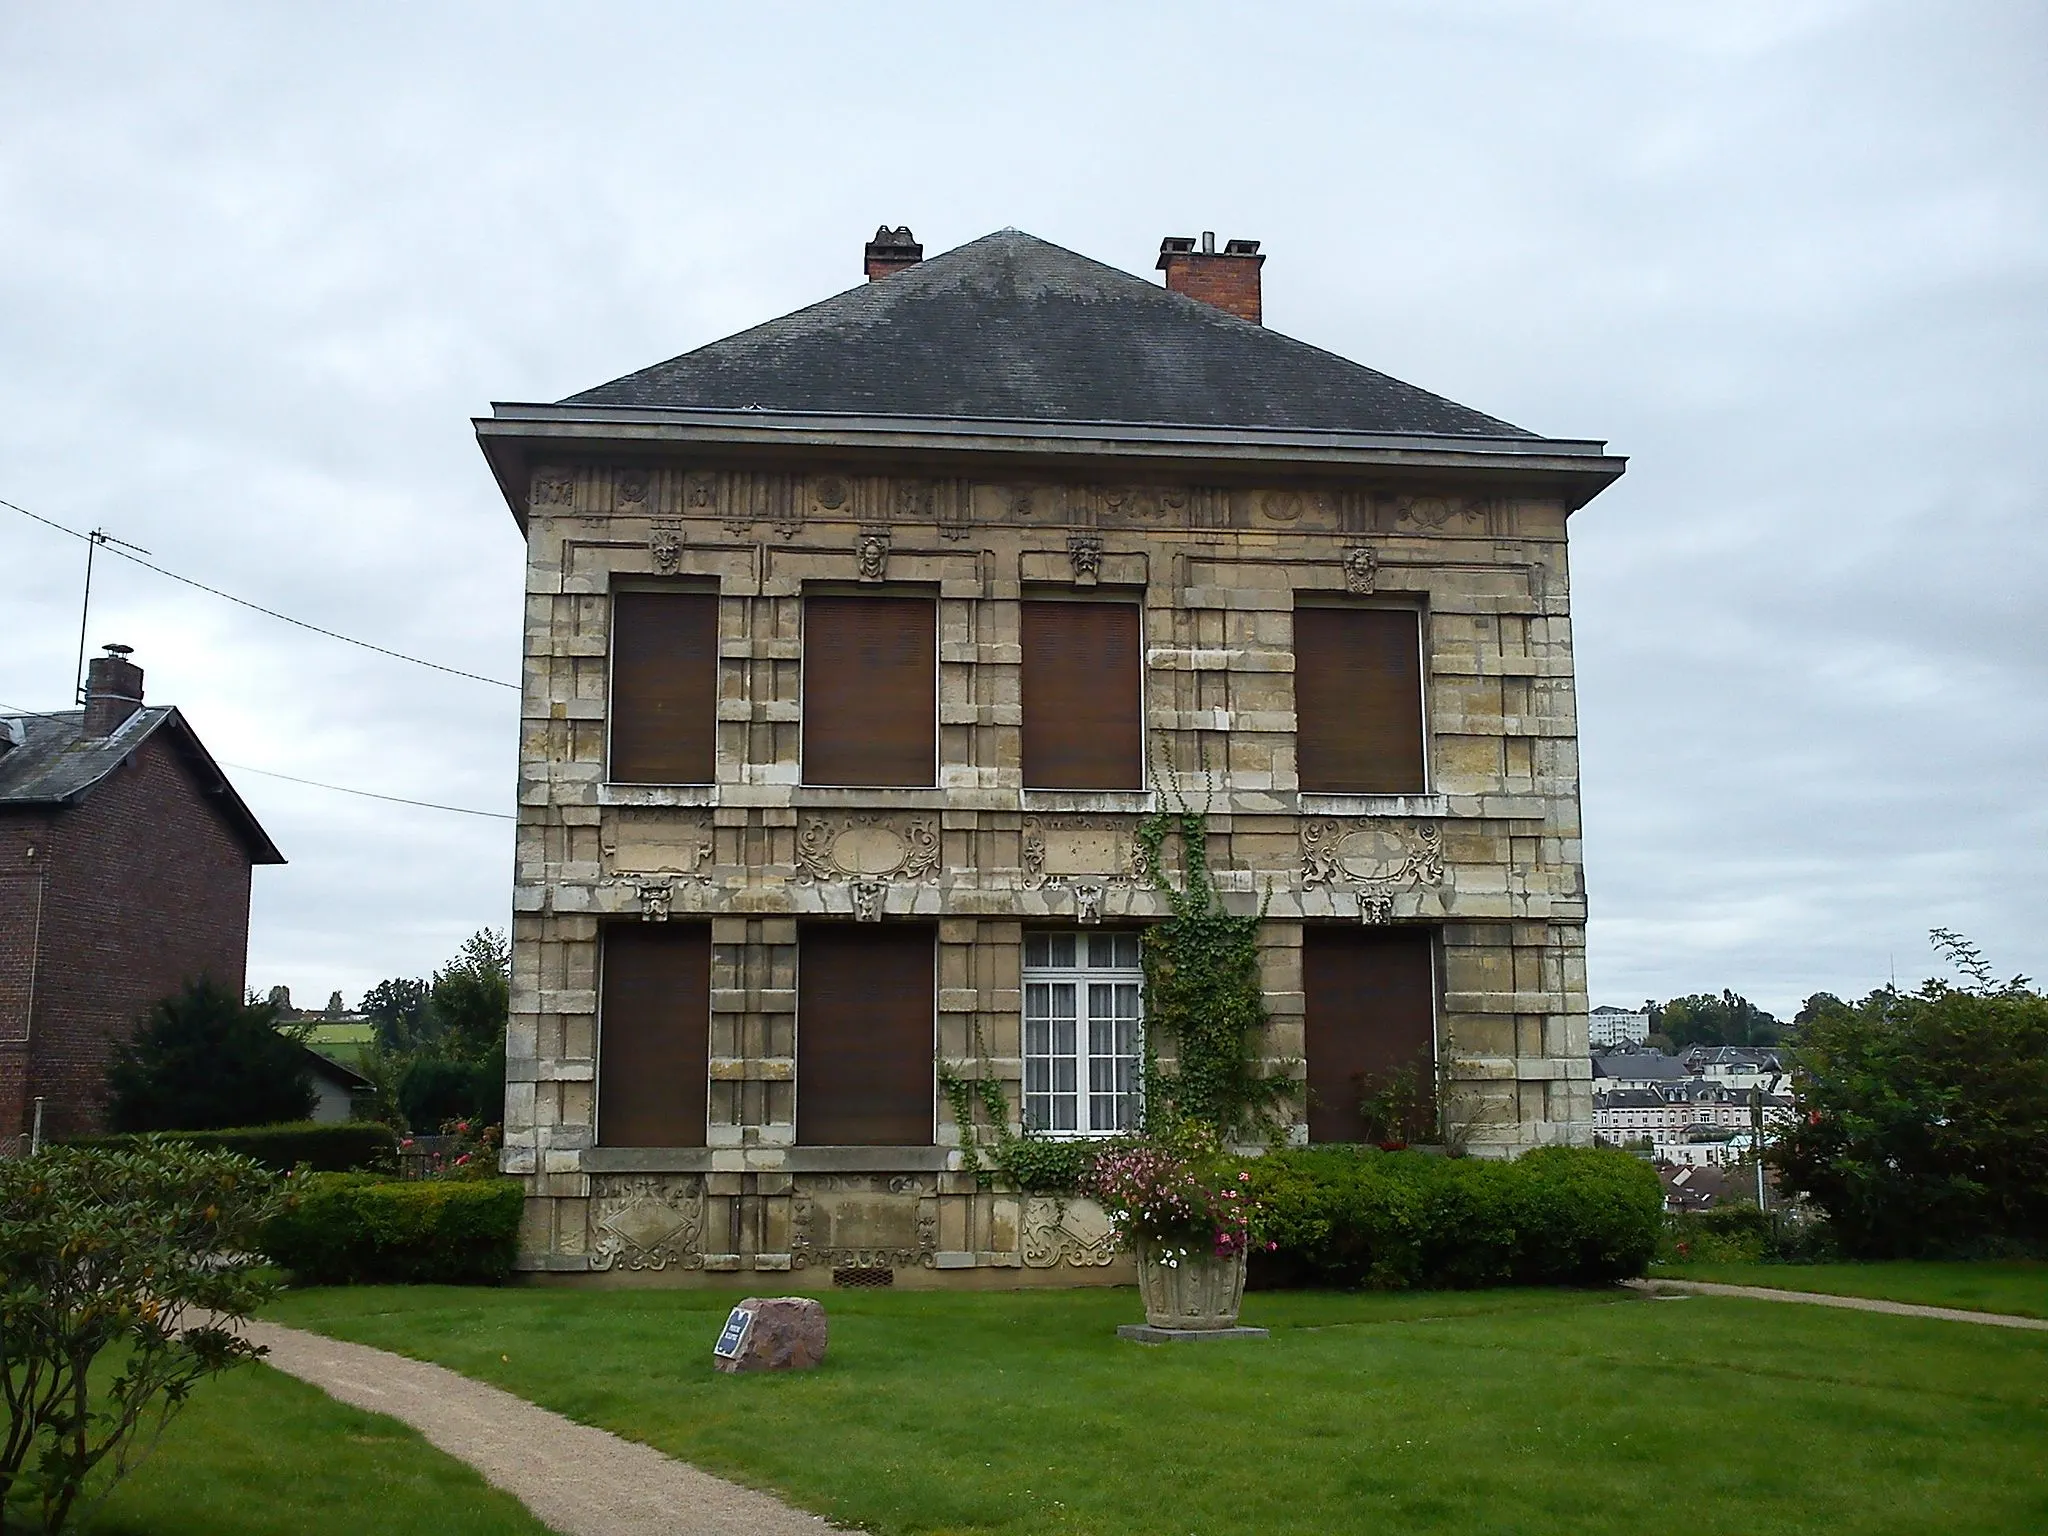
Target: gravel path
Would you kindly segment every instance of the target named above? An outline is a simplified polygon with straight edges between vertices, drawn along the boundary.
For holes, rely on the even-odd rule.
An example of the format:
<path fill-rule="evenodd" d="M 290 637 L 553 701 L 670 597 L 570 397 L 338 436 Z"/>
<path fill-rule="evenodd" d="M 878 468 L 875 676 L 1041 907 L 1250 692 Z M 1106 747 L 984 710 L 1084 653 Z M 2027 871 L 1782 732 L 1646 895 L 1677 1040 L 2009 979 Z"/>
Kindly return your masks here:
<path fill-rule="evenodd" d="M 1653 1279 L 1624 1282 L 1632 1288 L 1654 1295 L 1672 1293 L 1730 1297 L 1806 1304 L 2019 1329 L 2048 1331 L 2048 1320 L 2002 1314 L 1896 1302 L 1887 1300 L 1778 1289 L 1672 1279 Z"/>
<path fill-rule="evenodd" d="M 441 1367 L 280 1325 L 253 1321 L 243 1326 L 247 1337 L 269 1349 L 266 1363 L 314 1385 L 347 1404 L 395 1417 L 420 1431 L 431 1444 L 474 1467 L 491 1483 L 520 1499 L 536 1517 L 564 1536 L 821 1536 L 835 1528 L 764 1493 L 737 1486 L 633 1442 L 571 1420 Z"/>

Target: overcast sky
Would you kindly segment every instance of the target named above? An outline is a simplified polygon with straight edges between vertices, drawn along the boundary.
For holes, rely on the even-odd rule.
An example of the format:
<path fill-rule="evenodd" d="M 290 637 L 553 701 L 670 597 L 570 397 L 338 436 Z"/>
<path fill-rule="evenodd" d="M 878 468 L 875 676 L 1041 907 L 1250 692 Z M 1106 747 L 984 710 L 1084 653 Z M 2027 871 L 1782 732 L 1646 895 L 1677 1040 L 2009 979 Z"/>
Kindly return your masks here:
<path fill-rule="evenodd" d="M 2033 3 L 1484 4 L 1067 6 L 211 6 L 0 5 L 0 496 L 77 528 L 103 526 L 178 571 L 332 628 L 487 675 L 516 679 L 522 547 L 467 425 L 492 400 L 551 400 L 852 286 L 875 225 L 909 223 L 931 254 L 1009 224 L 1147 276 L 1162 235 L 1262 239 L 1268 324 L 1542 433 L 1607 438 L 1631 471 L 1572 521 L 1594 1003 L 1731 987 L 1782 1013 L 1816 988 L 1848 993 L 1932 973 L 1931 925 L 1974 935 L 2001 971 L 2048 972 L 2048 553 L 2048 9 Z M 153 701 L 178 703 L 224 762 L 501 813 L 513 806 L 516 695 L 352 650 L 102 559 L 90 639 L 134 645 Z M 433 966 L 509 907 L 511 823 L 364 801 L 236 770 L 237 785 L 292 862 L 256 875 L 249 981 L 311 1002 Z M 0 508 L 0 704 L 65 708 L 75 660 L 83 546 Z"/>

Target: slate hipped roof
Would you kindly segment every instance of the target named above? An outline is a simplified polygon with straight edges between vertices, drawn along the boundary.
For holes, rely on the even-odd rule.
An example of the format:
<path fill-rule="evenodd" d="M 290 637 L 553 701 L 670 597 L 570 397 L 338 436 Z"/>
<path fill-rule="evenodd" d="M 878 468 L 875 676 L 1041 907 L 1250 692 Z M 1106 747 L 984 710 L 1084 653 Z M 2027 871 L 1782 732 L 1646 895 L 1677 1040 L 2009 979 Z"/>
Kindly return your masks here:
<path fill-rule="evenodd" d="M 285 860 L 175 706 L 142 706 L 105 737 L 86 734 L 83 711 L 0 716 L 19 743 L 0 745 L 0 811 L 16 808 L 62 808 L 82 800 L 150 739 L 161 733 L 204 797 L 214 805 L 242 843 L 253 864 L 284 864 Z"/>
<path fill-rule="evenodd" d="M 562 406 L 710 410 L 1373 433 L 1542 441 L 1535 434 L 1018 230 L 1005 229 L 871 283 L 563 400 Z"/>

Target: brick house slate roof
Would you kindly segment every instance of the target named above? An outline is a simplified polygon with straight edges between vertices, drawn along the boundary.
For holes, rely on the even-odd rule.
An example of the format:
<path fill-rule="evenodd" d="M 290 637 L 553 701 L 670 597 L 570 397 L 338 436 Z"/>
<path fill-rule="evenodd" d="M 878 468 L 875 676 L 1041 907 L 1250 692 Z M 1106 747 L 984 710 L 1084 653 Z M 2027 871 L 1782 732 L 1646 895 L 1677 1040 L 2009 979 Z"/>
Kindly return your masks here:
<path fill-rule="evenodd" d="M 1018 230 L 1005 229 L 778 319 L 566 398 L 562 406 L 718 410 L 1400 434 L 1538 442 L 1538 435 Z"/>
<path fill-rule="evenodd" d="M 104 738 L 85 733 L 83 711 L 0 716 L 16 744 L 0 746 L 0 808 L 58 808 L 78 803 L 152 737 L 162 734 L 194 780 L 203 796 L 213 803 L 247 849 L 251 863 L 271 865 L 286 862 L 175 706 L 142 706 Z"/>

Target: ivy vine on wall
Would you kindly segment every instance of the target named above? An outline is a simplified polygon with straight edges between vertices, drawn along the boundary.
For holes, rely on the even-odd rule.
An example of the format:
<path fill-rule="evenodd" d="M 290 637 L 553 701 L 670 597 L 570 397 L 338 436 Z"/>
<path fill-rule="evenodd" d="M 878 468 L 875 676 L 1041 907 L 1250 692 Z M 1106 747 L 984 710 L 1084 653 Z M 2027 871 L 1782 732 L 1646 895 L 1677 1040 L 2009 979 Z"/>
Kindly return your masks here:
<path fill-rule="evenodd" d="M 1144 1129 L 1155 1136 L 1185 1124 L 1202 1126 L 1226 1141 L 1270 1140 L 1279 1134 L 1282 1109 L 1297 1096 L 1293 1077 L 1266 1073 L 1262 1050 L 1268 1021 L 1260 973 L 1257 935 L 1268 905 L 1264 898 L 1255 912 L 1238 915 L 1227 911 L 1215 887 L 1207 856 L 1208 817 L 1184 802 L 1175 787 L 1169 805 L 1144 817 L 1136 832 L 1147 879 L 1168 899 L 1169 917 L 1145 930 L 1142 948 L 1145 987 Z M 1173 1039 L 1175 1062 L 1170 1076 L 1157 1063 L 1153 1040 L 1162 1032 Z M 1178 881 L 1168 872 L 1168 845 L 1178 850 Z"/>

